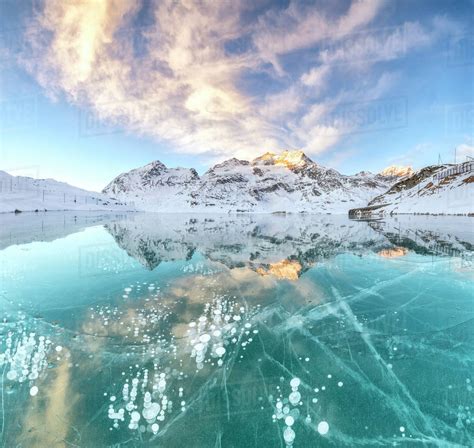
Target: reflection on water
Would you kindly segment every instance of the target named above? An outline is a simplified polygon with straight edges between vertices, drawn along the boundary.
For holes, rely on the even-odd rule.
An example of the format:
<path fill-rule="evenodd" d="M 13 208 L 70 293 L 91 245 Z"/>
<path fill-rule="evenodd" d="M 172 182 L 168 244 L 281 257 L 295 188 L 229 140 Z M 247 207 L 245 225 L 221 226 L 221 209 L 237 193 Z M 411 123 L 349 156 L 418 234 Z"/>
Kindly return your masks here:
<path fill-rule="evenodd" d="M 402 257 L 408 254 L 409 252 L 407 248 L 403 247 L 395 247 L 387 249 L 382 249 L 378 254 L 382 257 L 387 258 L 391 258 Z"/>
<path fill-rule="evenodd" d="M 474 446 L 472 376 L 474 355 L 472 251 L 474 240 L 471 217 L 406 217 L 366 223 L 328 216 L 235 216 L 38 214 L 0 217 L 1 314 L 0 333 L 1 404 L 2 446 L 38 447 L 71 446 L 259 447 Z"/>

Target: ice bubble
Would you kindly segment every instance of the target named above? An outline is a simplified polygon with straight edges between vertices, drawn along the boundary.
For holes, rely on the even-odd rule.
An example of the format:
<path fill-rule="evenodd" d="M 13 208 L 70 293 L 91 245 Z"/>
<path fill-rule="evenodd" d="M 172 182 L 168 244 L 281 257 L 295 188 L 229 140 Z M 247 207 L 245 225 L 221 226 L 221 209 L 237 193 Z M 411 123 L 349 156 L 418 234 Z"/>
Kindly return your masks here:
<path fill-rule="evenodd" d="M 156 423 L 155 423 L 151 425 L 151 429 L 154 434 L 156 434 L 157 433 L 159 429 L 159 425 Z"/>
<path fill-rule="evenodd" d="M 290 393 L 289 398 L 290 403 L 295 406 L 296 405 L 298 404 L 301 399 L 301 394 L 297 391 L 293 391 L 295 392 Z"/>
<path fill-rule="evenodd" d="M 62 351 L 63 347 L 59 345 L 55 347 L 56 352 L 58 352 L 58 353 Z"/>
<path fill-rule="evenodd" d="M 215 351 L 217 355 L 218 356 L 220 357 L 224 355 L 226 351 L 227 350 L 223 347 L 217 347 Z"/>
<path fill-rule="evenodd" d="M 399 428 L 400 432 L 403 432 L 401 433 L 405 432 L 405 427 L 402 426 Z"/>
<path fill-rule="evenodd" d="M 10 370 L 7 374 L 7 379 L 11 380 L 15 380 L 17 376 L 17 372 L 14 370 Z"/>
<path fill-rule="evenodd" d="M 131 418 L 132 422 L 137 422 L 139 421 L 141 417 L 139 412 L 135 411 L 134 410 L 131 414 Z"/>
<path fill-rule="evenodd" d="M 338 387 L 342 387 L 343 386 L 343 382 L 341 381 L 338 382 Z"/>
<path fill-rule="evenodd" d="M 155 419 L 160 411 L 160 406 L 158 403 L 154 402 L 155 403 L 151 403 L 149 407 L 143 410 L 142 414 L 145 419 L 147 420 L 151 420 Z"/>
<path fill-rule="evenodd" d="M 290 386 L 296 388 L 300 385 L 300 379 L 298 378 L 293 378 L 290 382 Z"/>
<path fill-rule="evenodd" d="M 203 343 L 207 343 L 211 339 L 210 335 L 206 334 L 202 334 L 199 339 Z"/>
<path fill-rule="evenodd" d="M 325 421 L 321 421 L 318 425 L 317 429 L 319 433 L 319 434 L 324 435 L 328 433 L 329 429 L 329 424 Z"/>
<path fill-rule="evenodd" d="M 284 439 L 287 444 L 292 444 L 295 438 L 295 433 L 292 428 L 288 427 L 284 430 Z"/>
<path fill-rule="evenodd" d="M 205 346 L 201 343 L 199 343 L 194 346 L 194 347 L 197 352 L 199 352 L 203 351 L 204 347 Z"/>
<path fill-rule="evenodd" d="M 291 416 L 287 416 L 285 419 L 285 424 L 288 426 L 292 426 L 294 423 L 294 418 Z"/>
<path fill-rule="evenodd" d="M 38 392 L 38 387 L 36 386 L 32 386 L 30 389 L 30 395 L 32 396 L 36 396 Z"/>

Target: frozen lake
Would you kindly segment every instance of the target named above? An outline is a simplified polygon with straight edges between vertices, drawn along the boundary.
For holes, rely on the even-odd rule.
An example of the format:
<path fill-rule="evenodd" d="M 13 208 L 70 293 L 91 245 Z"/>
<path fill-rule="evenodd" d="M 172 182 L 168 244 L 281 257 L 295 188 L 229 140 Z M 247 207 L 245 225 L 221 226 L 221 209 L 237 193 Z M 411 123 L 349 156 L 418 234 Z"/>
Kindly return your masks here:
<path fill-rule="evenodd" d="M 474 319 L 473 218 L 455 217 L 402 216 L 373 222 L 355 222 L 341 216 L 277 215 L 193 215 L 57 213 L 0 215 L 0 303 L 1 445 L 7 447 L 246 447 L 474 447 Z"/>

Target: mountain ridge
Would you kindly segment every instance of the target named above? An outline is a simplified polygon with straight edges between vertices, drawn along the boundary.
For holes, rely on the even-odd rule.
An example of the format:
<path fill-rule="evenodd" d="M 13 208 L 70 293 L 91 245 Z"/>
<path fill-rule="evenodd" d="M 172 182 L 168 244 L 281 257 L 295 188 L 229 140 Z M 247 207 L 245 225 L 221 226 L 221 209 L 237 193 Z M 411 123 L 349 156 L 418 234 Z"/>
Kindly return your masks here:
<path fill-rule="evenodd" d="M 366 207 L 350 210 L 348 215 L 356 217 L 378 217 L 388 214 L 453 214 L 472 215 L 474 211 L 474 160 L 456 164 L 430 165 L 415 172 L 410 176 L 401 179 L 393 185 L 385 192 L 369 201 Z"/>
<path fill-rule="evenodd" d="M 162 162 L 157 161 L 121 174 L 114 179 L 104 188 L 103 193 L 114 196 L 121 200 L 133 200 L 139 210 L 150 211 L 163 211 L 266 212 L 346 213 L 350 207 L 344 203 L 361 206 L 366 203 L 373 197 L 384 192 L 401 177 L 394 175 L 373 174 L 365 172 L 361 175 L 344 175 L 335 170 L 318 164 L 312 160 L 302 151 L 286 151 L 279 153 L 267 152 L 250 161 L 232 158 L 219 163 L 210 168 L 200 177 L 193 168 L 168 168 Z"/>

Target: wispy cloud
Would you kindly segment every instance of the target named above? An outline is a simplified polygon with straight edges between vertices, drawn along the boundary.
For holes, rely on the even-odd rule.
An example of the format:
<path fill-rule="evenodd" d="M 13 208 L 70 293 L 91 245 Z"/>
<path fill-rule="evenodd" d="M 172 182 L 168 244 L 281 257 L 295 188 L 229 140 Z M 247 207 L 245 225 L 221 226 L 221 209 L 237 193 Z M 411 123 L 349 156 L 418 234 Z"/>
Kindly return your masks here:
<path fill-rule="evenodd" d="M 87 0 L 76 2 L 46 0 L 26 36 L 32 51 L 22 62 L 53 98 L 65 97 L 71 103 L 90 110 L 101 120 L 123 127 L 128 132 L 170 142 L 178 151 L 205 154 L 218 158 L 230 156 L 253 157 L 256 150 L 275 150 L 284 147 L 300 147 L 311 153 L 322 152 L 335 145 L 343 133 L 336 122 L 328 122 L 327 117 L 341 103 L 367 98 L 376 99 L 393 85 L 397 76 L 382 73 L 371 80 L 372 87 L 363 86 L 357 91 L 344 89 L 327 92 L 335 68 L 332 64 L 346 59 L 363 61 L 365 71 L 377 60 L 394 57 L 394 43 L 402 41 L 404 51 L 428 45 L 436 38 L 435 31 L 428 33 L 419 23 L 408 23 L 384 34 L 385 41 L 376 45 L 365 37 L 363 30 L 373 22 L 386 3 L 378 0 L 354 1 L 345 11 L 336 13 L 292 1 L 287 8 L 272 6 L 257 13 L 251 1 L 229 2 L 160 0 L 147 6 L 150 20 L 144 27 L 142 19 L 144 6 L 140 2 Z M 283 58 L 308 49 L 315 51 L 313 56 L 295 72 L 289 69 Z M 250 77 L 259 78 L 261 87 L 256 92 L 247 82 Z M 438 19 L 436 30 L 449 30 L 452 23 Z M 267 78 L 272 79 L 271 87 L 264 83 Z M 365 38 L 365 48 L 359 41 Z"/>

